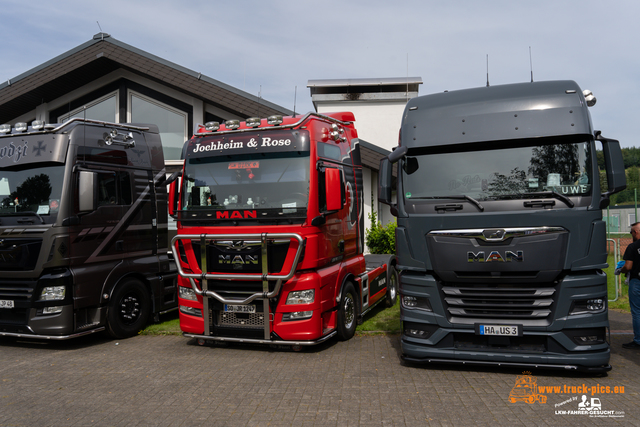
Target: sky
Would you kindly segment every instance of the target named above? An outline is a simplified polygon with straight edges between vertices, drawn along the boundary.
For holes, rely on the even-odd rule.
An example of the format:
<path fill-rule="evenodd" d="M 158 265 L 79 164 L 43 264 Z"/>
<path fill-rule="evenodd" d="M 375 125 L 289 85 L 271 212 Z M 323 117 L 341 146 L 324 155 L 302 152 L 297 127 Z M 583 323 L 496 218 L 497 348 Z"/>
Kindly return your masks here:
<path fill-rule="evenodd" d="M 632 99 L 640 94 L 640 57 L 638 53 L 640 4 L 637 0 L 607 1 L 580 0 L 492 1 L 470 0 L 431 1 L 331 0 L 312 1 L 300 0 L 225 0 L 112 0 L 101 2 L 67 0 L 56 2 L 37 0 L 2 0 L 0 32 L 0 81 L 9 80 L 89 40 L 101 31 L 120 41 L 289 109 L 304 113 L 313 109 L 307 81 L 317 79 L 421 77 L 419 95 L 482 86 L 487 84 L 487 58 L 490 85 L 530 82 L 532 69 L 534 81 L 574 79 L 582 89 L 590 89 L 598 100 L 590 110 L 595 129 L 602 130 L 603 136 L 620 140 L 622 147 L 640 147 L 634 120 L 640 116 L 640 106 Z"/>

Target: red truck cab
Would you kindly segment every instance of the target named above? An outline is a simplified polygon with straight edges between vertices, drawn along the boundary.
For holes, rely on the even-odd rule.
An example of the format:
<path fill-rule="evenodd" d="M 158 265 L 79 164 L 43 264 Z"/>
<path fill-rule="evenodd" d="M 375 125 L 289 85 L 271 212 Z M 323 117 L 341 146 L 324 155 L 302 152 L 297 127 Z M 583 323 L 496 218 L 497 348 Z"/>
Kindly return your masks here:
<path fill-rule="evenodd" d="M 353 114 L 344 112 L 323 115 L 315 113 L 292 117 L 273 116 L 266 119 L 248 119 L 244 122 L 228 121 L 223 125 L 213 122 L 199 127 L 195 135 L 185 144 L 182 180 L 172 183 L 170 194 L 170 213 L 177 219 L 178 231 L 172 245 L 179 272 L 180 326 L 185 336 L 208 340 L 279 344 L 302 346 L 320 343 L 336 335 L 343 340 L 351 338 L 361 316 L 379 302 L 395 303 L 398 283 L 394 255 L 364 257 L 363 190 L 359 145 Z"/>

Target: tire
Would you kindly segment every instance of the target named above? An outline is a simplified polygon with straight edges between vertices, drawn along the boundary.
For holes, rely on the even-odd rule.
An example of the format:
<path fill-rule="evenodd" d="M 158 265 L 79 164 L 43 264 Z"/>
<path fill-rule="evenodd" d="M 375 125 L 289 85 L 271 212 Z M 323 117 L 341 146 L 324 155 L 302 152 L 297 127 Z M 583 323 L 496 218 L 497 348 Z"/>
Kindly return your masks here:
<path fill-rule="evenodd" d="M 342 296 L 338 309 L 337 318 L 337 328 L 338 338 L 342 341 L 348 340 L 354 336 L 357 325 L 357 303 L 358 301 L 357 294 L 353 285 L 351 282 L 347 282 L 343 289 Z"/>
<path fill-rule="evenodd" d="M 116 287 L 108 307 L 107 318 L 107 329 L 109 334 L 114 338 L 121 339 L 137 335 L 146 325 L 150 315 L 151 309 L 151 300 L 149 292 L 146 288 L 140 281 L 133 279 L 127 279 Z"/>
<path fill-rule="evenodd" d="M 392 265 L 389 266 L 388 275 L 386 298 L 385 302 L 387 307 L 392 307 L 396 304 L 398 295 L 399 283 L 398 273 Z"/>

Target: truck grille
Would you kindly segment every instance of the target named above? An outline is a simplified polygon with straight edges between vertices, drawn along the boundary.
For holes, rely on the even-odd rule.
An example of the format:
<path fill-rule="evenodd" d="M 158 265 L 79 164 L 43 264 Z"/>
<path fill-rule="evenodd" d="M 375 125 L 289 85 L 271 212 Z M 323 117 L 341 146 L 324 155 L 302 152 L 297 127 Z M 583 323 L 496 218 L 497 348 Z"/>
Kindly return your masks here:
<path fill-rule="evenodd" d="M 217 322 L 218 326 L 226 327 L 249 328 L 263 328 L 265 323 L 265 318 L 263 313 L 229 313 L 218 311 L 217 314 L 218 317 Z"/>
<path fill-rule="evenodd" d="M 450 316 L 460 318 L 493 319 L 547 319 L 551 315 L 556 291 L 555 287 L 538 287 L 517 285 L 502 285 L 498 286 L 484 285 L 473 286 L 469 285 L 461 286 L 453 286 L 443 285 L 442 290 L 447 311 Z"/>
<path fill-rule="evenodd" d="M 35 280 L 4 280 L 0 282 L 0 300 L 10 300 L 14 301 L 14 309 L 4 309 L 0 310 L 0 324 L 4 325 L 11 324 L 18 324 L 23 325 L 27 323 L 28 312 L 31 305 L 32 296 L 37 283 Z M 6 330 L 0 327 L 0 330 Z"/>

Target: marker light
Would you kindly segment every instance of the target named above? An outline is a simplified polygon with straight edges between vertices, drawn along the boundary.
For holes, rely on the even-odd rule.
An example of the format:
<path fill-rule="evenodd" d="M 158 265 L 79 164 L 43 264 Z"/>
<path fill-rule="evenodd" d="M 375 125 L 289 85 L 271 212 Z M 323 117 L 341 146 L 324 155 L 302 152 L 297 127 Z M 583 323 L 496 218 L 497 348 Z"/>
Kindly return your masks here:
<path fill-rule="evenodd" d="M 586 102 L 588 107 L 591 107 L 595 105 L 597 100 L 590 90 L 584 90 L 583 93 Z"/>
<path fill-rule="evenodd" d="M 283 117 L 280 115 L 272 115 L 267 118 L 267 123 L 270 125 L 278 125 L 282 123 L 283 123 Z"/>
<path fill-rule="evenodd" d="M 31 125 L 34 131 L 35 130 L 41 130 L 44 128 L 45 122 L 40 120 L 34 120 Z"/>
<path fill-rule="evenodd" d="M 9 124 L 3 124 L 1 125 L 0 126 L 0 133 L 6 134 L 11 132 L 11 125 Z"/>
<path fill-rule="evenodd" d="M 208 131 L 216 131 L 219 129 L 220 125 L 220 123 L 216 121 L 210 121 L 212 122 L 207 122 L 205 125 L 205 130 Z"/>
<path fill-rule="evenodd" d="M 249 127 L 259 127 L 261 123 L 261 119 L 257 117 L 246 118 L 246 126 Z"/>
<path fill-rule="evenodd" d="M 225 127 L 226 125 L 227 129 L 231 129 L 231 130 L 239 128 L 240 124 L 240 121 L 238 120 L 227 120 L 225 123 Z"/>
<path fill-rule="evenodd" d="M 28 127 L 27 123 L 25 122 L 18 122 L 20 123 L 16 123 L 15 128 L 16 131 L 19 132 L 23 132 L 27 131 Z"/>

